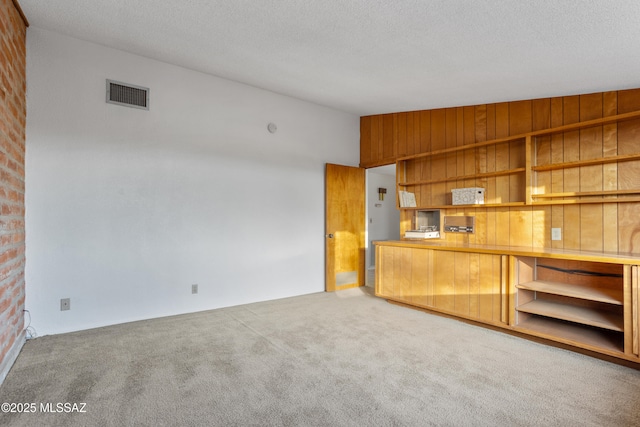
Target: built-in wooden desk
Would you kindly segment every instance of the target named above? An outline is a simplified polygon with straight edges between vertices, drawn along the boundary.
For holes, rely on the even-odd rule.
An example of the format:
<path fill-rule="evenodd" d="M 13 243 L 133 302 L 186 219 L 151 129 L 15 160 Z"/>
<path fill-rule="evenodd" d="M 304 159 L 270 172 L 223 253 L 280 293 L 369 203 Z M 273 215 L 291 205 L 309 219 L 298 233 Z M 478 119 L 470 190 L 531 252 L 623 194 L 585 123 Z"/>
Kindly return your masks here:
<path fill-rule="evenodd" d="M 638 270 L 640 254 L 626 254 L 528 247 L 453 244 L 440 241 L 400 240 L 375 242 L 376 260 L 375 292 L 377 296 L 394 301 L 492 325 L 615 357 L 640 363 L 640 306 Z"/>

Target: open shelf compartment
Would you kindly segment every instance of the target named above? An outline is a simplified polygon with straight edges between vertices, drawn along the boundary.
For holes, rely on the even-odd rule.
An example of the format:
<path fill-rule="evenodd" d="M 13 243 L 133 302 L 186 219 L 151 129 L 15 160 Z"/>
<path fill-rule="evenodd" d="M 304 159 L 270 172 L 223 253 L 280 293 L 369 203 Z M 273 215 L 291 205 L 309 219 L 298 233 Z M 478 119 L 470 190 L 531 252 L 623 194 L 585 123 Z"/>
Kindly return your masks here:
<path fill-rule="evenodd" d="M 624 316 L 623 269 L 622 265 L 597 262 L 562 259 L 527 257 L 517 257 L 516 269 L 514 326 L 543 337 L 575 345 L 605 350 L 609 352 L 624 352 Z"/>

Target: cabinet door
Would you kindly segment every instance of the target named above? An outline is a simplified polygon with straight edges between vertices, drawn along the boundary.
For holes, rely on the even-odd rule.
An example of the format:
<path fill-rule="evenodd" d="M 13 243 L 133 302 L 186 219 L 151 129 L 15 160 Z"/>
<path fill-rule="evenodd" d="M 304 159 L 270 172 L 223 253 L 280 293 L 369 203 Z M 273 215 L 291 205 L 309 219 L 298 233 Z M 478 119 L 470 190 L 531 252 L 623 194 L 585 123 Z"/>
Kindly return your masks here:
<path fill-rule="evenodd" d="M 376 246 L 375 269 L 375 295 L 382 297 L 392 297 L 394 294 L 394 258 L 395 252 L 399 248 L 387 246 Z"/>
<path fill-rule="evenodd" d="M 434 308 L 454 314 L 489 323 L 500 323 L 502 306 L 502 279 L 503 273 L 501 256 L 497 255 L 444 251 L 434 251 L 433 259 L 434 277 L 433 289 L 434 299 Z"/>
<path fill-rule="evenodd" d="M 508 313 L 506 309 L 506 303 L 508 294 L 506 286 L 507 282 L 507 265 L 506 258 L 500 255 L 478 254 L 477 283 L 478 306 L 477 307 L 477 318 L 482 321 L 493 323 L 508 323 Z"/>
<path fill-rule="evenodd" d="M 431 255 L 433 251 L 426 249 L 380 246 L 376 247 L 376 295 L 411 304 L 428 307 L 433 305 Z"/>
<path fill-rule="evenodd" d="M 433 307 L 433 250 L 425 249 L 414 249 L 412 256 L 412 266 L 411 303 L 423 307 Z"/>
<path fill-rule="evenodd" d="M 502 318 L 503 298 L 503 277 L 505 273 L 501 255 L 484 254 L 401 247 L 380 246 L 376 247 L 376 295 L 420 307 L 428 308 L 488 323 L 497 324 L 507 321 Z"/>
<path fill-rule="evenodd" d="M 433 257 L 434 274 L 433 295 L 434 308 L 453 313 L 455 312 L 455 267 L 455 252 L 435 250 Z"/>

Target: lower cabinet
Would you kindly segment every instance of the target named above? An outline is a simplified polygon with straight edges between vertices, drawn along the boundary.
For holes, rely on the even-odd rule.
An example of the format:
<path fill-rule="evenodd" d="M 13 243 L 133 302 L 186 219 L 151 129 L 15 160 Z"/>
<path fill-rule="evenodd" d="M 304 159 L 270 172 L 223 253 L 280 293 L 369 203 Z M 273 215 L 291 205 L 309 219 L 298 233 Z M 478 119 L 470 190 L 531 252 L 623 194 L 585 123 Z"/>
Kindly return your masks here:
<path fill-rule="evenodd" d="M 640 306 L 639 259 L 623 256 L 595 255 L 591 253 L 568 253 L 536 251 L 531 257 L 527 251 L 506 250 L 502 248 L 476 249 L 455 247 L 446 249 L 435 246 L 397 242 L 376 245 L 376 295 L 394 301 L 492 325 L 588 350 L 640 363 Z"/>
<path fill-rule="evenodd" d="M 392 300 L 492 324 L 508 324 L 507 282 L 507 257 L 501 255 L 391 246 L 376 246 L 376 295 Z"/>
<path fill-rule="evenodd" d="M 614 263 L 556 259 L 540 257 L 513 257 L 513 309 L 510 322 L 514 329 L 538 336 L 615 356 L 638 357 L 638 291 L 637 266 Z"/>

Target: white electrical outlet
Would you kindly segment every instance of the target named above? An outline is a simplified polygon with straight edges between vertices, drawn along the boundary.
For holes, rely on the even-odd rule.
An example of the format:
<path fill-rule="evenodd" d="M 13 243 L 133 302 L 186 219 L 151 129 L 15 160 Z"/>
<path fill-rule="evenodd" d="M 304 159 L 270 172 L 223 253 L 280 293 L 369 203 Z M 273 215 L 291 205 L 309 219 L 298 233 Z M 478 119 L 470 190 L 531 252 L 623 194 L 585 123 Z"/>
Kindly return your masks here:
<path fill-rule="evenodd" d="M 192 284 L 192 294 L 197 294 L 198 292 L 198 284 Z"/>
<path fill-rule="evenodd" d="M 551 231 L 551 240 L 554 241 L 558 241 L 562 240 L 562 233 L 561 228 L 552 228 Z"/>

